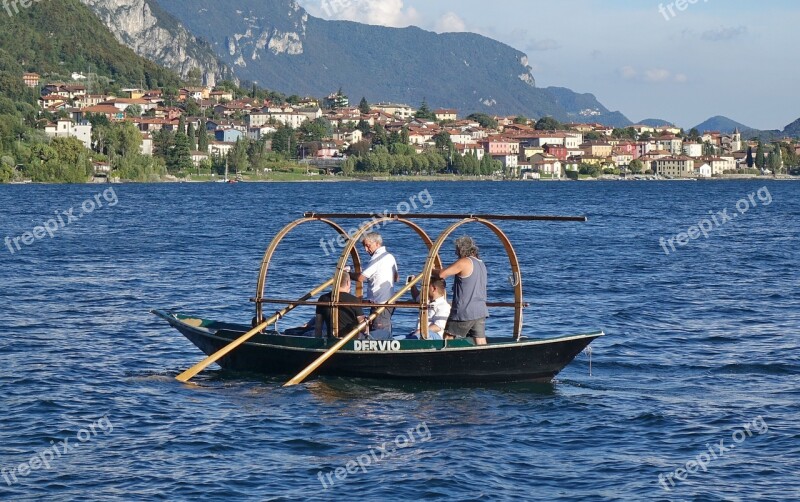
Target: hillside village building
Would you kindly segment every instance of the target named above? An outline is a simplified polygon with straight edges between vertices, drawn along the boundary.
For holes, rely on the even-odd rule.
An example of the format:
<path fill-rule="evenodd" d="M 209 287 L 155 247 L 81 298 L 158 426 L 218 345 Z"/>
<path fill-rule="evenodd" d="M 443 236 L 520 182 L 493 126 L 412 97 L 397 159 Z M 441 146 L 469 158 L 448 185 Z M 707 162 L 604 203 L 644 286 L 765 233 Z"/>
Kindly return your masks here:
<path fill-rule="evenodd" d="M 92 125 L 87 122 L 76 124 L 70 119 L 59 119 L 56 123 L 45 126 L 45 133 L 50 137 L 73 137 L 78 139 L 87 149 L 91 149 L 92 145 Z"/>
<path fill-rule="evenodd" d="M 637 125 L 632 127 L 641 137 L 635 140 L 636 135 L 613 135 L 614 128 L 602 124 L 582 123 L 565 124 L 561 131 L 536 130 L 533 122 L 519 120 L 515 117 L 492 117 L 498 124 L 496 128 L 484 127 L 475 119 L 458 119 L 458 110 L 443 108 L 433 110 L 436 120 L 415 118 L 416 109 L 405 104 L 379 103 L 371 106 L 369 112 L 349 105 L 348 97 L 336 92 L 323 100 L 325 111 L 314 98 L 304 98 L 298 105 L 248 97 L 235 100 L 231 91 L 209 87 L 185 87 L 180 89 L 178 99 L 185 104 L 167 107 L 161 89 L 122 88 L 119 96 L 88 93 L 86 86 L 76 83 L 52 82 L 41 87 L 39 103 L 41 110 L 62 117 L 44 128 L 49 137 L 76 137 L 89 149 L 92 145 L 92 126 L 86 121 L 90 114 L 101 114 L 112 122 L 132 122 L 143 135 L 142 154 L 153 155 L 153 135 L 161 131 L 177 132 L 181 121 L 198 131 L 205 124 L 209 140 L 208 152 L 192 152 L 193 161 L 198 164 L 211 156 L 225 156 L 237 141 L 246 139 L 269 142 L 269 136 L 282 126 L 298 129 L 308 122 L 323 119 L 330 136 L 312 141 L 302 140 L 293 145 L 302 156 L 329 160 L 344 157 L 349 146 L 372 140 L 365 127 L 384 126 L 387 135 L 407 137 L 412 150 L 420 153 L 441 150 L 441 135 L 448 136 L 452 145 L 449 155 L 471 155 L 480 160 L 487 156 L 502 164 L 506 175 L 534 179 L 563 177 L 568 172 L 588 167 L 625 171 L 637 159 L 644 164 L 643 172 L 672 177 L 716 177 L 743 167 L 747 145 L 738 129 L 729 134 L 709 130 L 689 140 L 677 127 Z M 26 86 L 39 87 L 39 75 L 26 72 L 22 77 Z M 189 117 L 184 113 L 191 101 L 197 105 L 195 116 Z"/>

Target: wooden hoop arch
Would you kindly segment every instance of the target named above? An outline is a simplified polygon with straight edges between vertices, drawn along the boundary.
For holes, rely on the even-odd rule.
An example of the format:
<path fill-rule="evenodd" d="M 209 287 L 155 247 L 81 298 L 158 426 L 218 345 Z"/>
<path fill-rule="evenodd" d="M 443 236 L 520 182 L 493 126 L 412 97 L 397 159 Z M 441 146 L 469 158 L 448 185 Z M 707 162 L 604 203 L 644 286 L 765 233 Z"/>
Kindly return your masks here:
<path fill-rule="evenodd" d="M 441 260 L 437 252 L 433 253 L 432 249 L 434 246 L 433 242 L 426 232 L 418 225 L 407 219 L 396 216 L 387 216 L 373 220 L 362 225 L 359 229 L 348 241 L 340 256 L 334 276 L 332 290 L 331 302 L 335 304 L 339 301 L 339 293 L 338 286 L 341 282 L 348 257 L 358 253 L 355 249 L 356 244 L 361 241 L 362 236 L 373 227 L 384 222 L 397 222 L 402 223 L 414 230 L 424 242 L 429 252 L 426 262 L 436 263 L 441 268 Z M 338 337 L 338 326 L 339 308 L 332 308 L 331 315 L 332 333 L 334 337 Z M 425 286 L 426 290 L 430 281 L 428 281 Z M 357 281 L 357 284 L 360 288 L 361 283 Z M 360 267 L 356 272 L 361 272 Z M 421 307 L 421 310 L 427 310 Z"/>
<path fill-rule="evenodd" d="M 333 221 L 325 218 L 313 217 L 306 217 L 291 222 L 275 235 L 265 253 L 261 263 L 255 299 L 256 311 L 256 320 L 259 324 L 263 318 L 263 309 L 261 300 L 263 297 L 266 280 L 270 262 L 280 243 L 292 230 L 305 223 L 319 221 L 327 224 L 336 230 L 339 234 L 349 238 L 348 234 L 340 225 Z M 361 269 L 361 262 L 360 257 L 357 251 L 353 249 L 351 256 L 353 259 L 354 269 L 360 273 Z M 357 283 L 357 295 L 361 296 L 361 284 Z M 338 299 L 338 288 L 334 287 L 333 290 L 337 292 L 337 301 Z"/>
<path fill-rule="evenodd" d="M 423 281 L 420 299 L 421 305 L 426 305 L 429 301 L 429 289 L 430 279 L 434 266 L 441 267 L 434 262 L 434 256 L 438 258 L 439 251 L 450 235 L 461 226 L 473 222 L 480 223 L 492 230 L 502 243 L 508 256 L 514 278 L 515 299 L 514 306 L 514 339 L 519 340 L 522 333 L 522 314 L 523 302 L 522 279 L 517 255 L 509 239 L 501 229 L 491 222 L 485 219 L 474 217 L 468 217 L 451 225 L 441 233 L 430 252 L 423 271 Z M 420 307 L 420 325 L 422 338 L 428 339 L 428 323 L 427 308 Z"/>

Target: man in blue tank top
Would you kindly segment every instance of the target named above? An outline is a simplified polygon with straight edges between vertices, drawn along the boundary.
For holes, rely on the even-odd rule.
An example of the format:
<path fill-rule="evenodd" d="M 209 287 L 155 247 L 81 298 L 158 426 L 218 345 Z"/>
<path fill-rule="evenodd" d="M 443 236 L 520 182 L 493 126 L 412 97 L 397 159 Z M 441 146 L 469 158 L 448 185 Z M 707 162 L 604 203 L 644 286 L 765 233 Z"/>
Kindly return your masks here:
<path fill-rule="evenodd" d="M 444 279 L 454 276 L 451 310 L 445 329 L 445 338 L 462 338 L 471 337 L 476 345 L 486 345 L 485 320 L 488 316 L 487 299 L 487 270 L 484 263 L 479 258 L 479 250 L 473 239 L 467 235 L 457 239 L 455 243 L 455 250 L 459 260 L 443 270 L 434 270 L 433 275 Z"/>

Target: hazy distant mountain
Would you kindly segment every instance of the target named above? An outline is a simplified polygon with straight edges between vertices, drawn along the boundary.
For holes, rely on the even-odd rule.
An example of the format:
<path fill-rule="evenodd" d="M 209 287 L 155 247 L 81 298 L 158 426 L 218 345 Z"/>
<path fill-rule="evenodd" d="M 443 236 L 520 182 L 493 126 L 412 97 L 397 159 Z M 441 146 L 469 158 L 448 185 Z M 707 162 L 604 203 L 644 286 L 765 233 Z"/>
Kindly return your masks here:
<path fill-rule="evenodd" d="M 525 54 L 497 41 L 471 33 L 438 34 L 413 27 L 398 29 L 341 21 L 327 21 L 310 16 L 293 0 L 148 0 L 156 2 L 195 36 L 209 42 L 216 55 L 229 65 L 240 79 L 253 81 L 264 87 L 292 94 L 323 96 L 342 88 L 355 103 L 364 95 L 371 103 L 380 100 L 401 102 L 416 106 L 425 98 L 431 107 L 457 108 L 464 115 L 475 111 L 503 115 L 519 113 L 534 118 L 550 115 L 561 121 L 593 121 L 618 126 L 630 125 L 630 121 L 618 112 L 610 112 L 590 94 L 578 94 L 563 88 L 537 88 Z"/>
<path fill-rule="evenodd" d="M 732 133 L 736 128 L 743 134 L 752 131 L 757 131 L 755 129 L 723 116 L 715 116 L 694 127 L 700 132 L 709 131 L 717 131 L 723 133 Z"/>
<path fill-rule="evenodd" d="M 597 121 L 610 126 L 619 127 L 626 127 L 633 124 L 630 120 L 620 112 L 611 112 L 601 105 L 595 96 L 589 93 L 579 94 L 567 88 L 559 87 L 548 87 L 544 89 L 556 98 L 557 103 L 567 111 L 569 122 L 592 122 Z M 601 117 L 603 120 L 595 120 L 596 117 Z"/>
<path fill-rule="evenodd" d="M 746 140 L 755 138 L 764 141 L 774 141 L 784 137 L 789 137 L 800 138 L 800 118 L 785 127 L 784 131 L 778 130 L 763 130 L 755 129 L 743 124 L 723 116 L 715 116 L 694 127 L 700 132 L 715 131 L 725 134 L 731 134 L 737 129 L 741 132 L 742 138 Z M 657 119 L 646 119 L 637 123 L 655 127 L 672 124 L 668 121 Z M 684 129 L 687 132 L 691 129 Z"/>
<path fill-rule="evenodd" d="M 791 123 L 787 125 L 784 129 L 783 133 L 785 136 L 796 137 L 794 138 L 800 137 L 800 117 L 798 119 Z"/>
<path fill-rule="evenodd" d="M 695 127 L 700 131 L 709 130 L 719 131 L 725 133 L 729 133 L 738 128 L 744 139 L 757 138 L 763 141 L 773 141 L 785 137 L 800 138 L 800 118 L 786 126 L 782 131 L 778 129 L 770 130 L 762 130 L 754 129 L 725 117 L 718 116 L 710 119 Z"/>
<path fill-rule="evenodd" d="M 636 123 L 639 125 L 644 125 L 652 127 L 658 127 L 671 126 L 675 125 L 672 122 L 661 119 L 654 119 L 645 119 Z"/>

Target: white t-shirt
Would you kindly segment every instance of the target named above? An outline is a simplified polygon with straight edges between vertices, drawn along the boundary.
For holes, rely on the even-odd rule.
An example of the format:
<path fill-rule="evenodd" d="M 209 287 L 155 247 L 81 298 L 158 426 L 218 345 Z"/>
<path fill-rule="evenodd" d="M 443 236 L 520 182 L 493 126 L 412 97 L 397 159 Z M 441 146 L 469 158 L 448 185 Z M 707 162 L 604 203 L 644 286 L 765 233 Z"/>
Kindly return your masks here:
<path fill-rule="evenodd" d="M 394 283 L 395 277 L 398 273 L 397 264 L 394 256 L 390 253 L 382 246 L 375 251 L 370 260 L 367 267 L 362 271 L 362 275 L 366 277 L 368 282 L 367 299 L 379 304 L 386 303 L 390 300 L 394 293 Z"/>
<path fill-rule="evenodd" d="M 442 340 L 442 336 L 448 318 L 450 313 L 451 307 L 444 295 L 430 303 L 428 310 L 428 319 L 429 325 L 434 324 L 442 330 L 439 332 L 434 332 L 429 330 L 428 339 L 435 340 Z M 418 322 L 417 329 L 420 331 L 421 327 Z"/>

